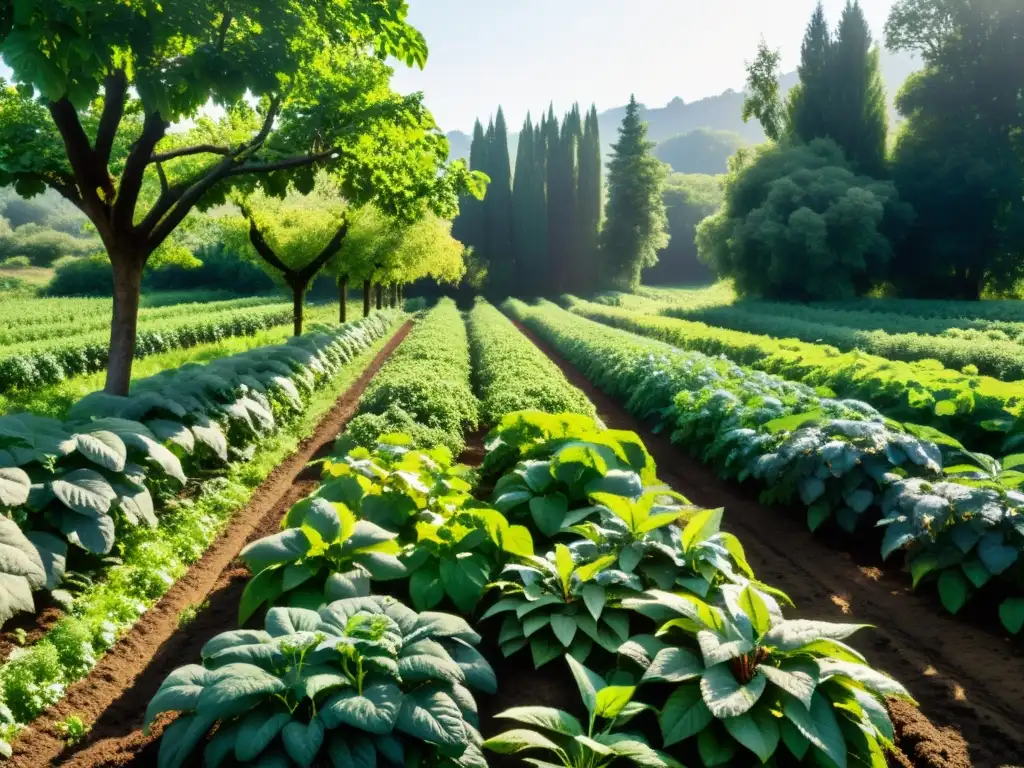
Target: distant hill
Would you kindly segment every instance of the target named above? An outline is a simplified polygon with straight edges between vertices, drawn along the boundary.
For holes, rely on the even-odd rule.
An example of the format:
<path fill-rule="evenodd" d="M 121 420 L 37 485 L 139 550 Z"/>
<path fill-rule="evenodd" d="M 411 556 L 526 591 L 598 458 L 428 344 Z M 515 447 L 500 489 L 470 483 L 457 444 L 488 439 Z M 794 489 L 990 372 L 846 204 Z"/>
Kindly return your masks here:
<path fill-rule="evenodd" d="M 658 142 L 702 128 L 735 133 L 750 145 L 764 141 L 765 137 L 760 125 L 754 120 L 744 124 L 741 115 L 744 96 L 742 92 L 730 89 L 720 94 L 688 103 L 677 97 L 661 108 L 640 107 L 642 116 L 648 123 L 650 139 Z M 916 59 L 908 54 L 883 51 L 881 59 L 883 77 L 891 104 L 895 95 L 908 76 L 919 67 Z M 619 106 L 598 114 L 603 150 L 607 154 L 617 134 L 617 130 L 625 113 L 625 106 Z M 468 158 L 471 136 L 461 131 L 448 132 L 452 158 Z M 785 94 L 798 82 L 797 72 L 790 72 L 779 78 Z M 518 133 L 509 133 L 510 154 L 514 168 Z M 890 115 L 890 124 L 894 125 L 898 118 L 893 108 Z"/>
<path fill-rule="evenodd" d="M 682 174 L 702 174 L 715 175 L 725 173 L 728 169 L 728 159 L 748 143 L 740 134 L 730 131 L 717 130 L 703 127 L 662 140 L 654 149 L 655 156 L 672 167 L 673 171 Z"/>

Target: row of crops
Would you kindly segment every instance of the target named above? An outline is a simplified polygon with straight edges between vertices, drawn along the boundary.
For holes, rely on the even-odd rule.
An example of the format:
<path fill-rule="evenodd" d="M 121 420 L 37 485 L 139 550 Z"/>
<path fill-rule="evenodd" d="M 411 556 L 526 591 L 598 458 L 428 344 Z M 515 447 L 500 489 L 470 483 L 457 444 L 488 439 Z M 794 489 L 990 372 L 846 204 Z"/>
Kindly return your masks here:
<path fill-rule="evenodd" d="M 201 555 L 233 513 L 245 504 L 247 489 L 223 476 L 248 461 L 277 434 L 304 415 L 315 398 L 396 325 L 396 313 L 383 312 L 343 326 L 324 326 L 282 344 L 254 349 L 202 365 L 187 365 L 137 382 L 128 398 L 95 393 L 77 402 L 64 422 L 23 413 L 0 417 L 0 622 L 35 609 L 35 593 L 46 591 L 50 600 L 70 610 L 41 641 L 13 656 L 0 669 L 0 719 L 8 736 L 60 697 L 68 684 L 84 676 L 108 647 Z"/>
<path fill-rule="evenodd" d="M 895 738 L 883 699 L 907 692 L 844 642 L 859 626 L 786 618 L 786 596 L 754 580 L 740 541 L 720 529 L 722 510 L 699 510 L 658 482 L 655 464 L 636 434 L 605 429 L 584 413 L 501 412 L 536 390 L 586 412 L 593 410 L 527 340 L 486 304 L 472 310 L 468 338 L 455 307 L 443 303 L 409 334 L 411 350 L 380 369 L 373 386 L 412 394 L 398 405 L 433 448 L 408 433 L 384 432 L 365 445 L 348 429 L 324 464 L 321 486 L 287 512 L 279 532 L 251 543 L 241 554 L 253 573 L 240 606 L 239 627 L 210 639 L 195 662 L 170 673 L 148 707 L 147 724 L 164 711 L 178 714 L 160 739 L 161 766 L 195 765 L 201 748 L 206 764 L 341 765 L 487 766 L 488 756 L 530 752 L 533 764 L 676 766 L 683 760 L 708 766 L 805 758 L 829 765 L 885 765 L 885 746 Z M 575 680 L 584 721 L 537 698 L 535 690 L 496 675 L 486 649 L 494 647 L 522 668 L 565 665 Z M 487 453 L 478 472 L 451 462 L 455 419 L 471 430 L 480 411 L 497 420 L 487 438 Z M 516 692 L 516 706 L 497 716 L 511 728 L 484 738 L 478 701 L 500 688 Z M 484 405 L 452 413 L 449 388 L 429 383 L 435 365 L 446 365 L 461 395 L 472 381 Z M 429 382 L 414 390 L 409 376 L 419 363 Z M 519 363 L 519 381 L 510 382 L 503 369 Z M 269 607 L 256 630 L 256 610 Z"/>
<path fill-rule="evenodd" d="M 268 299 L 242 299 L 205 305 L 180 304 L 151 310 L 152 314 L 142 311 L 135 349 L 136 358 L 217 342 L 227 338 L 253 335 L 260 331 L 290 323 L 293 315 L 291 304 Z M 38 388 L 58 383 L 66 379 L 103 370 L 106 366 L 109 350 L 109 317 L 100 315 L 92 319 L 38 326 L 48 336 L 5 344 L 0 351 L 0 393 Z M 323 321 L 335 318 L 338 308 L 322 307 L 309 313 L 309 319 Z M 7 331 L 11 333 L 32 333 L 30 326 Z"/>
<path fill-rule="evenodd" d="M 1002 464 L 982 454 L 973 453 L 936 430 L 901 426 L 861 400 L 838 399 L 815 388 L 741 365 L 597 323 L 546 302 L 533 307 L 512 300 L 506 308 L 549 343 L 602 390 L 622 401 L 635 416 L 655 419 L 679 446 L 715 466 L 722 477 L 761 484 L 765 500 L 803 506 L 811 530 L 828 525 L 855 537 L 876 534 L 883 558 L 901 557 L 916 584 L 935 582 L 944 607 L 955 614 L 979 594 L 997 603 L 999 616 L 1007 630 L 1017 634 L 1024 625 L 1024 494 L 1020 490 L 1024 455 L 1009 455 Z M 636 329 L 655 328 L 651 335 L 659 335 L 658 318 L 638 316 Z"/>
<path fill-rule="evenodd" d="M 970 447 L 1000 455 L 1014 453 L 1024 445 L 1021 414 L 1024 409 L 1024 389 L 1018 384 L 950 370 L 936 363 L 906 363 L 860 352 L 841 353 L 829 346 L 726 329 L 704 323 L 636 312 L 572 299 L 570 306 L 574 313 L 640 334 L 650 336 L 681 348 L 725 356 L 738 363 L 819 388 L 826 388 L 841 397 L 863 399 L 891 418 L 934 427 Z"/>

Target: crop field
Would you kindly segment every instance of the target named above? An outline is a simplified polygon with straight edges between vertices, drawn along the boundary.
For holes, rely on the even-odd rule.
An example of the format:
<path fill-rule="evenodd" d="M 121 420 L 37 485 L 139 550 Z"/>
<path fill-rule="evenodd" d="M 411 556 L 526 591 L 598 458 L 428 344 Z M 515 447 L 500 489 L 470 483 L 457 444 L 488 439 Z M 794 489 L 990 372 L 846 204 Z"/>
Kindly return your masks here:
<path fill-rule="evenodd" d="M 964 409 L 951 371 L 917 383 L 932 404 L 898 400 L 908 363 L 744 332 L 675 316 L 680 307 L 723 302 L 721 288 L 706 293 L 662 289 L 585 301 L 457 305 L 449 299 L 411 313 L 389 308 L 340 326 L 325 321 L 294 339 L 258 335 L 200 358 L 141 365 L 128 398 L 84 391 L 49 413 L 14 408 L 0 419 L 0 527 L 3 549 L 0 749 L 14 765 L 390 765 L 505 766 L 542 754 L 545 765 L 1002 765 L 1024 747 L 1013 717 L 1023 673 L 1024 600 L 1022 456 L 996 450 L 1019 439 L 1017 403 L 997 388 L 1008 383 L 969 373 L 978 408 L 994 408 L 1012 426 L 993 429 Z M 275 306 L 211 303 L 194 320 Z M 147 307 L 144 324 L 197 314 Z M 40 382 L 39 402 L 56 395 Z"/>

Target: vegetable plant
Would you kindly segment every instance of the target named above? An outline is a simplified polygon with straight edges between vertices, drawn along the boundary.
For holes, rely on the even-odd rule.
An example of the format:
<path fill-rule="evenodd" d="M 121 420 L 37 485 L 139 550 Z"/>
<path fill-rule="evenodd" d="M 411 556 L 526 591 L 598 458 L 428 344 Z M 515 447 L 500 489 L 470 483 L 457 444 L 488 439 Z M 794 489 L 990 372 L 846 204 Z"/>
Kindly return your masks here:
<path fill-rule="evenodd" d="M 480 639 L 464 620 L 447 614 L 415 612 L 390 597 L 358 597 L 336 601 L 318 610 L 276 607 L 268 611 L 264 630 L 236 630 L 213 637 L 202 649 L 202 664 L 187 665 L 171 673 L 151 700 L 146 713 L 146 729 L 161 712 L 181 713 L 163 733 L 158 764 L 163 768 L 195 764 L 194 750 L 212 732 L 202 754 L 206 765 L 219 766 L 231 759 L 241 762 L 310 766 L 325 758 L 335 765 L 351 764 L 484 766 L 475 703 L 470 688 L 492 693 L 496 687 L 492 669 L 474 647 Z"/>
<path fill-rule="evenodd" d="M 664 747 L 694 740 L 705 766 L 730 764 L 742 749 L 753 753 L 762 763 L 787 753 L 800 761 L 812 755 L 826 765 L 864 764 L 881 768 L 886 765 L 885 751 L 895 738 L 883 699 L 890 696 L 910 698 L 906 690 L 896 681 L 869 666 L 861 654 L 843 642 L 864 625 L 785 619 L 773 597 L 750 585 L 725 585 L 708 602 L 694 595 L 654 590 L 622 601 L 624 606 L 659 622 L 657 635 L 636 636 L 618 650 L 626 666 L 637 670 L 638 700 L 657 707 Z"/>
<path fill-rule="evenodd" d="M 611 568 L 617 560 L 616 555 L 606 555 L 588 562 L 576 562 L 569 547 L 560 543 L 544 557 L 523 557 L 523 564 L 514 563 L 505 567 L 494 585 L 503 596 L 484 614 L 483 619 L 505 613 L 498 640 L 503 654 L 507 657 L 529 645 L 534 665 L 536 669 L 567 652 L 580 661 L 585 661 L 595 644 L 612 654 L 629 636 L 629 614 L 618 607 L 623 595 L 642 592 L 643 586 L 638 576 Z"/>
<path fill-rule="evenodd" d="M 497 718 L 511 720 L 523 725 L 490 738 L 484 742 L 483 748 L 501 754 L 515 754 L 536 750 L 545 751 L 552 758 L 544 761 L 524 757 L 525 762 L 540 766 L 564 766 L 568 768 L 604 768 L 615 762 L 653 768 L 676 768 L 681 765 L 670 756 L 651 747 L 642 735 L 622 731 L 621 727 L 646 707 L 630 700 L 635 691 L 635 686 L 610 685 L 600 676 L 578 662 L 571 656 L 566 656 L 588 715 L 586 727 L 570 713 L 546 706 L 523 706 L 510 709 L 498 714 Z"/>

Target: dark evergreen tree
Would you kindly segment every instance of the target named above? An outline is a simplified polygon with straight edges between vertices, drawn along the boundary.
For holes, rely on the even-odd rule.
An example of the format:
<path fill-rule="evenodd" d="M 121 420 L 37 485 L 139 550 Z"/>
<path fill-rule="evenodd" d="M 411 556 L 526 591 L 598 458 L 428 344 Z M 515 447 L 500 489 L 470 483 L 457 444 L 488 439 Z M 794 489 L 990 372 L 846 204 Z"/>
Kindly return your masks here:
<path fill-rule="evenodd" d="M 583 265 L 582 273 L 585 279 L 579 290 L 588 294 L 597 282 L 598 264 L 598 244 L 603 196 L 601 169 L 601 152 L 598 117 L 596 108 L 593 104 L 587 115 L 579 151 L 578 191 L 580 246 L 580 255 Z"/>
<path fill-rule="evenodd" d="M 801 49 L 801 59 L 798 68 L 799 82 L 790 92 L 788 108 L 790 131 L 802 141 L 808 142 L 815 138 L 823 138 L 829 135 L 831 123 L 832 71 L 833 43 L 823 5 L 819 2 L 807 27 Z"/>
<path fill-rule="evenodd" d="M 484 202 L 486 214 L 487 238 L 487 257 L 489 264 L 489 292 L 495 297 L 506 296 L 514 290 L 514 281 L 516 270 L 512 244 L 512 198 L 510 162 L 508 150 L 508 133 L 503 110 L 499 107 L 494 123 L 488 130 L 488 174 L 491 179 Z"/>
<path fill-rule="evenodd" d="M 483 235 L 479 252 L 489 266 L 492 259 L 491 246 L 492 237 L 491 216 L 491 210 L 493 202 L 489 195 L 483 200 L 482 217 L 482 225 Z M 480 170 L 487 174 L 492 183 L 494 179 L 492 151 L 494 144 L 495 127 L 493 118 L 491 118 L 485 131 L 481 157 L 482 164 Z M 487 188 L 490 190 L 490 183 Z"/>
<path fill-rule="evenodd" d="M 841 19 L 833 48 L 831 66 L 830 135 L 843 149 L 854 170 L 859 173 L 878 177 L 884 172 L 887 134 L 887 100 L 880 67 L 879 50 L 872 42 L 872 35 L 858 0 L 848 1 Z"/>
<path fill-rule="evenodd" d="M 534 282 L 540 266 L 537 262 L 538 255 L 535 250 L 536 206 L 534 199 L 535 189 L 535 178 L 537 171 L 535 134 L 532 119 L 528 113 L 519 137 L 512 191 L 512 249 L 516 270 L 513 292 L 519 295 L 534 295 L 538 293 Z"/>
<path fill-rule="evenodd" d="M 565 251 L 564 202 L 566 194 L 565 170 L 561 149 L 559 124 L 550 105 L 543 131 L 544 137 L 547 193 L 546 200 L 548 274 L 544 294 L 549 295 L 556 295 L 562 291 L 562 280 L 564 269 L 562 260 Z"/>
<path fill-rule="evenodd" d="M 600 237 L 602 256 L 602 283 L 609 288 L 632 289 L 638 286 L 642 269 L 657 263 L 657 252 L 668 245 L 666 212 L 662 195 L 668 168 L 651 153 L 656 143 L 647 139 L 647 124 L 640 120 L 638 102 L 631 96 L 608 167 L 608 186 L 609 192 L 606 221 Z"/>
<path fill-rule="evenodd" d="M 460 205 L 459 214 L 453 223 L 452 235 L 465 245 L 473 248 L 477 253 L 482 253 L 484 242 L 484 202 L 468 195 L 460 197 Z M 473 136 L 470 153 L 470 169 L 484 171 L 486 147 L 486 141 L 483 127 L 478 119 L 474 126 Z"/>
<path fill-rule="evenodd" d="M 560 136 L 559 152 L 561 191 L 561 214 L 558 224 L 562 231 L 563 249 L 559 259 L 560 271 L 558 292 L 581 293 L 585 290 L 586 277 L 582 253 L 582 244 L 578 192 L 579 185 L 578 170 L 578 152 L 582 136 L 582 123 L 578 105 L 574 105 L 564 118 Z"/>
<path fill-rule="evenodd" d="M 533 248 L 536 254 L 537 272 L 529 278 L 532 286 L 531 294 L 540 295 L 546 292 L 551 283 L 548 241 L 547 151 L 546 122 L 543 118 L 540 123 L 535 126 L 533 134 L 534 168 L 531 199 L 533 207 L 533 214 L 532 218 L 535 223 L 532 234 Z"/>

